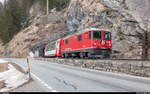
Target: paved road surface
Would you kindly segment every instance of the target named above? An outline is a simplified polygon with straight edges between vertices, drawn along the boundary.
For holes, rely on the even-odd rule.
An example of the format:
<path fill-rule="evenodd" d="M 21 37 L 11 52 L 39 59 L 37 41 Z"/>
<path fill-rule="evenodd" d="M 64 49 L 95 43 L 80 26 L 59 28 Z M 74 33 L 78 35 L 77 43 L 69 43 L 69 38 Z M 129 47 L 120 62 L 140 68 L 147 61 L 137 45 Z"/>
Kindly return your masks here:
<path fill-rule="evenodd" d="M 95 70 L 86 69 L 75 67 L 57 64 L 43 61 L 31 60 L 30 58 L 31 68 L 31 72 L 34 74 L 48 85 L 58 92 L 100 92 L 140 92 L 145 91 L 145 92 L 149 91 L 150 93 L 150 79 L 146 78 L 137 77 L 121 74 L 111 73 L 107 72 L 103 72 Z M 12 61 L 21 66 L 27 67 L 25 59 L 6 59 L 5 57 L 5 60 L 10 61 Z"/>

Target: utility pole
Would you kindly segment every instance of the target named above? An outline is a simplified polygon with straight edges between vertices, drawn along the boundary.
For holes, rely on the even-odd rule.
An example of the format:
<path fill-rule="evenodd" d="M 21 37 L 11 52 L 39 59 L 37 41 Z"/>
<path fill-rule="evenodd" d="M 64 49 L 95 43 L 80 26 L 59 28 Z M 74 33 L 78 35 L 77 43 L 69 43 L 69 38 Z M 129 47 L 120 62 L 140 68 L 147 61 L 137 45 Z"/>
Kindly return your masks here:
<path fill-rule="evenodd" d="M 47 0 L 47 16 L 49 13 L 49 0 Z"/>

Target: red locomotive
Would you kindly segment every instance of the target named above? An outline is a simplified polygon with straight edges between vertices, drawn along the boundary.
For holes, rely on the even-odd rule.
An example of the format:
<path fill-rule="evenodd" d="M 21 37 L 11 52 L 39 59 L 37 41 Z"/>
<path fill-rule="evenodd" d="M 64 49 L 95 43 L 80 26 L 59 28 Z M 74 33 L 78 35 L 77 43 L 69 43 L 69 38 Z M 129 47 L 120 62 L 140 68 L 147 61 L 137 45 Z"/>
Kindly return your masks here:
<path fill-rule="evenodd" d="M 111 36 L 111 32 L 106 30 L 103 30 L 95 28 L 90 28 L 92 29 L 86 29 L 83 31 L 75 33 L 66 37 L 60 39 L 56 42 L 50 44 L 45 47 L 44 52 L 44 56 L 49 56 L 68 57 L 82 57 L 80 58 L 89 57 L 109 57 L 111 53 L 112 45 Z"/>

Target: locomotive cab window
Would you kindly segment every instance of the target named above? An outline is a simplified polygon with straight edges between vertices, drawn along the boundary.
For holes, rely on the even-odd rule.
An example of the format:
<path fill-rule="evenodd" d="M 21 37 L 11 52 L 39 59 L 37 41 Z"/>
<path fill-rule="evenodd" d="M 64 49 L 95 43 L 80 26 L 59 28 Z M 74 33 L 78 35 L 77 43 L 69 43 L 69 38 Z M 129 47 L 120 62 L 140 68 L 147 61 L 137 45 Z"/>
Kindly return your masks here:
<path fill-rule="evenodd" d="M 65 40 L 65 41 L 66 46 L 69 42 L 68 40 Z"/>
<path fill-rule="evenodd" d="M 93 39 L 101 39 L 101 32 L 99 31 L 93 31 Z"/>
<path fill-rule="evenodd" d="M 109 32 L 104 32 L 104 39 L 107 40 L 111 40 L 111 33 Z"/>
<path fill-rule="evenodd" d="M 79 35 L 77 39 L 79 40 L 77 41 L 81 41 L 82 39 L 82 35 Z"/>
<path fill-rule="evenodd" d="M 85 40 L 88 40 L 88 32 L 86 32 L 85 35 Z"/>
<path fill-rule="evenodd" d="M 92 39 L 91 33 L 92 33 L 90 30 L 89 35 L 89 39 Z"/>

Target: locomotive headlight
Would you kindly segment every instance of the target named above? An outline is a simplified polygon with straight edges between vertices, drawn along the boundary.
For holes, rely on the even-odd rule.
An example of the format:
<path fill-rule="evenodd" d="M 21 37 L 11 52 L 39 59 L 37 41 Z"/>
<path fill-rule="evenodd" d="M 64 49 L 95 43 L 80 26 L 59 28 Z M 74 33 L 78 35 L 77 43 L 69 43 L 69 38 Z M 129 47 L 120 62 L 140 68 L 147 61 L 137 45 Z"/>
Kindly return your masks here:
<path fill-rule="evenodd" d="M 102 39 L 101 44 L 104 45 L 105 43 L 104 39 L 103 41 Z"/>
<path fill-rule="evenodd" d="M 96 46 L 98 44 L 94 43 L 93 46 Z"/>

